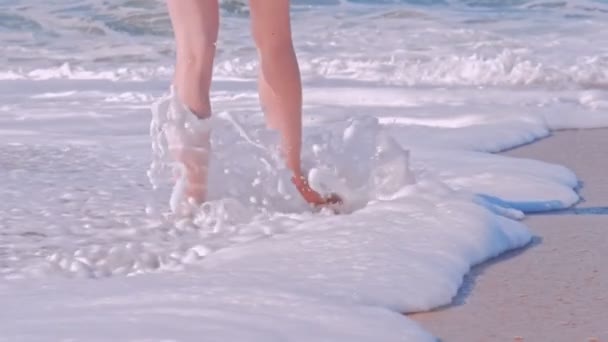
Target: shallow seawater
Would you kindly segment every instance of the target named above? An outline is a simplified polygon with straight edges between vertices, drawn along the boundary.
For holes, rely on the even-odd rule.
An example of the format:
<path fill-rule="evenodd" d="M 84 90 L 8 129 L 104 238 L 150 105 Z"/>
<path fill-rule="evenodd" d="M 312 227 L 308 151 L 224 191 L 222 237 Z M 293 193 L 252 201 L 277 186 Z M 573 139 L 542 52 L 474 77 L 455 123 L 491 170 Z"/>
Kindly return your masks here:
<path fill-rule="evenodd" d="M 0 318 L 0 330 L 14 337 L 32 330 L 31 341 L 47 338 L 91 340 L 112 331 L 119 340 L 191 339 L 269 341 L 281 336 L 294 340 L 402 341 L 433 341 L 432 337 L 400 314 L 449 304 L 471 266 L 529 243 L 533 236 L 519 220 L 528 212 L 565 209 L 579 201 L 577 175 L 562 166 L 492 154 L 546 137 L 555 129 L 608 127 L 608 3 L 604 1 L 454 1 L 442 0 L 376 1 L 293 1 L 293 34 L 304 82 L 304 167 L 312 172 L 318 186 L 343 193 L 348 203 L 338 210 L 311 210 L 299 198 L 277 153 L 276 134 L 266 129 L 256 90 L 257 61 L 249 30 L 247 5 L 241 1 L 222 1 L 222 22 L 212 93 L 214 112 L 209 200 L 192 219 L 178 219 L 167 210 L 173 176 L 167 171 L 155 192 L 146 174 L 152 161 L 150 132 L 151 106 L 168 92 L 173 69 L 173 40 L 163 1 L 31 0 L 0 0 L 0 296 L 13 307 L 9 316 Z M 100 324 L 70 336 L 58 328 L 87 316 Z M 138 333 L 127 333 L 132 322 L 138 323 Z M 193 331 L 183 331 L 181 322 L 189 323 Z M 590 208 L 587 212 L 605 213 L 604 208 Z M 164 314 L 181 318 L 167 323 Z"/>

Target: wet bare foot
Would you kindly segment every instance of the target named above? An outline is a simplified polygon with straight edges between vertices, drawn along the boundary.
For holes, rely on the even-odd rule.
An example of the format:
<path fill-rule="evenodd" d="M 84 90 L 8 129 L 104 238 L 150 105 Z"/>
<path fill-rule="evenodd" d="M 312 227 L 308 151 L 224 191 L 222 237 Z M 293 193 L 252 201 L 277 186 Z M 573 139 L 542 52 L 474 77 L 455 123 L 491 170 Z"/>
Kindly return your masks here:
<path fill-rule="evenodd" d="M 305 177 L 301 176 L 293 176 L 292 181 L 306 202 L 316 207 L 321 207 L 329 205 L 338 204 L 342 203 L 342 199 L 338 195 L 334 194 L 325 197 L 320 194 L 310 187 L 308 182 Z"/>
<path fill-rule="evenodd" d="M 210 142 L 210 131 L 209 122 L 205 120 L 194 119 L 182 125 L 178 125 L 167 130 L 167 140 L 170 153 L 176 165 L 176 183 L 172 197 L 172 207 L 173 211 L 189 211 L 188 207 L 199 205 L 206 201 L 209 156 L 211 151 Z"/>
<path fill-rule="evenodd" d="M 184 199 L 189 202 L 192 201 L 197 204 L 201 204 L 205 201 L 207 193 L 207 182 L 208 152 L 202 149 L 184 148 L 172 148 L 171 153 L 174 157 L 175 161 L 181 165 L 181 175 L 177 175 L 179 181 L 183 181 L 184 182 L 182 191 Z"/>

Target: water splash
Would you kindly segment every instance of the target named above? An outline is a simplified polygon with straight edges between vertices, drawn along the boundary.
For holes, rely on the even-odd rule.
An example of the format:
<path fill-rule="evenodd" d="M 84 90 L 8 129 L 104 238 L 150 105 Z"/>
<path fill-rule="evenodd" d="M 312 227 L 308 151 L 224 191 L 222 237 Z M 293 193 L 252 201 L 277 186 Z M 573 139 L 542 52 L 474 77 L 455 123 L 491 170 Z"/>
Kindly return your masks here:
<path fill-rule="evenodd" d="M 164 173 L 170 172 L 175 183 L 170 200 L 171 211 L 179 215 L 189 215 L 196 205 L 192 198 L 187 197 L 188 188 L 194 187 L 200 192 L 203 199 L 207 196 L 206 181 L 208 169 L 209 157 L 211 153 L 210 136 L 214 118 L 201 119 L 196 116 L 180 102 L 173 86 L 168 95 L 164 96 L 152 106 L 152 118 L 150 126 L 150 134 L 152 142 L 152 161 L 148 174 L 151 183 L 156 190 L 159 186 Z M 187 178 L 189 173 L 195 173 L 199 175 L 196 180 Z"/>

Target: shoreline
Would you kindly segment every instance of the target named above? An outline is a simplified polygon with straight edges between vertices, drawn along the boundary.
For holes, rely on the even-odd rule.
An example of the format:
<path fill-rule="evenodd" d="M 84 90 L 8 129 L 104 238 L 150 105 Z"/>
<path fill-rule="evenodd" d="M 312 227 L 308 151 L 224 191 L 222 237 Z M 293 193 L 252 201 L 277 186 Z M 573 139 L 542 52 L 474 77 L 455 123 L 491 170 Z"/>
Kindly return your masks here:
<path fill-rule="evenodd" d="M 500 154 L 520 158 L 529 158 L 563 165 L 573 170 L 581 181 L 582 187 L 578 190 L 582 200 L 572 209 L 559 212 L 536 213 L 525 218 L 524 223 L 528 225 L 535 237 L 531 245 L 505 254 L 474 267 L 464 278 L 461 288 L 451 304 L 433 311 L 407 315 L 444 342 L 457 341 L 553 341 L 557 342 L 588 341 L 608 341 L 608 329 L 600 322 L 608 302 L 608 267 L 599 261 L 608 259 L 608 253 L 602 246 L 608 246 L 608 235 L 605 228 L 608 224 L 608 212 L 589 210 L 595 208 L 604 208 L 608 202 L 608 181 L 601 176 L 608 162 L 603 156 L 602 146 L 608 146 L 608 129 L 591 130 L 565 130 L 554 132 L 547 138 L 506 151 Z"/>

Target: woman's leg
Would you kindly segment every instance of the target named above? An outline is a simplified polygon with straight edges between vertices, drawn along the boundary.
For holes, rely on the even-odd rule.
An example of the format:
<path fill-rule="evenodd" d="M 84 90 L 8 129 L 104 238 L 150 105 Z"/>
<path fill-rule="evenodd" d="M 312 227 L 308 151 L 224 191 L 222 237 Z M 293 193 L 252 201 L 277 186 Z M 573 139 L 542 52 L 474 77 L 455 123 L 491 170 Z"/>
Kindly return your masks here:
<path fill-rule="evenodd" d="M 173 27 L 176 43 L 176 55 L 177 59 L 175 68 L 174 83 L 178 96 L 183 103 L 194 113 L 201 118 L 206 118 L 210 116 L 211 110 L 209 95 L 212 76 L 213 66 L 219 27 L 219 9 L 218 0 L 168 0 L 167 3 Z"/>
<path fill-rule="evenodd" d="M 317 205 L 323 204 L 328 201 L 310 188 L 301 170 L 302 118 L 302 89 L 299 68 L 291 37 L 290 12 L 290 0 L 249 0 L 252 23 L 252 32 L 258 51 L 260 61 L 259 84 L 259 92 L 262 105 L 265 113 L 268 126 L 280 132 L 282 149 L 288 167 L 294 174 L 294 183 L 307 202 Z"/>
<path fill-rule="evenodd" d="M 219 26 L 219 11 L 218 0 L 166 0 L 172 22 L 176 44 L 176 60 L 175 73 L 173 82 L 177 97 L 183 105 L 186 116 L 194 114 L 201 120 L 211 116 L 211 108 L 209 96 L 215 52 Z M 206 198 L 208 161 L 210 150 L 208 129 L 193 129 L 194 126 L 206 126 L 203 122 L 189 127 L 180 127 L 184 124 L 176 121 L 175 126 L 171 131 L 166 133 L 170 151 L 176 161 L 183 165 L 184 189 L 184 200 L 202 203 Z"/>

